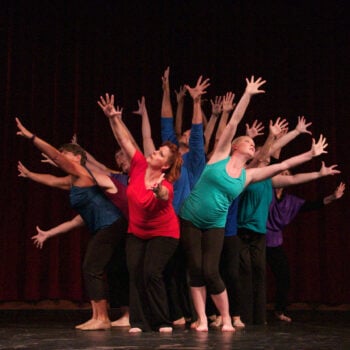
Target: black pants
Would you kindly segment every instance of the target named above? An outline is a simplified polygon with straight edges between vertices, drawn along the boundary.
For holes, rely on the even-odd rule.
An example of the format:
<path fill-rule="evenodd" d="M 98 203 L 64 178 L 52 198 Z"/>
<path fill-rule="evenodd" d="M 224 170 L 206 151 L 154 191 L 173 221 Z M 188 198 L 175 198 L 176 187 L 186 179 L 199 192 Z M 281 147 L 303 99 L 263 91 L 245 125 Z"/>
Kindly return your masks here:
<path fill-rule="evenodd" d="M 242 321 L 248 324 L 266 324 L 266 238 L 265 234 L 258 233 L 247 229 L 238 229 L 238 236 L 241 241 L 240 260 L 240 272 L 241 294 L 240 299 L 241 303 L 240 308 Z"/>
<path fill-rule="evenodd" d="M 285 313 L 288 303 L 288 294 L 290 286 L 290 272 L 288 260 L 282 246 L 276 247 L 266 247 L 266 256 L 267 262 L 270 267 L 275 279 L 276 288 L 275 301 L 275 311 L 279 314 Z"/>
<path fill-rule="evenodd" d="M 167 295 L 163 275 L 166 265 L 171 257 L 174 253 L 178 244 L 178 240 L 173 238 L 163 237 L 157 237 L 147 240 L 140 239 L 132 234 L 128 234 L 126 247 L 127 255 L 127 263 L 129 272 L 130 286 L 130 323 L 132 328 L 136 327 L 145 331 L 152 330 L 158 330 L 162 327 L 172 326 L 172 322 L 170 321 Z"/>
<path fill-rule="evenodd" d="M 111 225 L 96 232 L 90 240 L 84 257 L 83 266 L 83 273 L 86 289 L 90 300 L 97 300 L 108 299 L 108 290 L 105 276 L 106 268 L 112 256 L 115 249 L 120 242 L 122 242 L 126 235 L 127 225 L 127 221 L 122 217 Z"/>
<path fill-rule="evenodd" d="M 224 237 L 224 228 L 216 228 L 205 230 L 201 230 L 193 225 L 191 222 L 181 219 L 181 242 L 183 245 L 186 255 L 191 287 L 198 287 L 207 286 L 208 294 L 217 294 L 222 293 L 225 289 L 225 285 L 220 275 L 219 269 L 220 259 Z"/>
<path fill-rule="evenodd" d="M 239 237 L 235 235 L 236 236 L 228 236 L 224 238 L 223 250 L 222 252 L 220 264 L 220 270 L 227 289 L 228 296 L 230 308 L 230 316 L 241 316 L 241 310 L 240 308 L 241 302 L 240 298 L 242 293 L 241 288 L 239 275 L 240 257 L 241 245 L 241 241 Z"/>
<path fill-rule="evenodd" d="M 197 319 L 189 289 L 189 283 L 188 279 L 186 257 L 181 243 L 180 241 L 175 253 L 171 258 L 166 267 L 165 274 L 165 280 L 169 304 L 170 317 L 172 321 L 176 320 L 182 317 L 190 318 L 192 323 Z"/>

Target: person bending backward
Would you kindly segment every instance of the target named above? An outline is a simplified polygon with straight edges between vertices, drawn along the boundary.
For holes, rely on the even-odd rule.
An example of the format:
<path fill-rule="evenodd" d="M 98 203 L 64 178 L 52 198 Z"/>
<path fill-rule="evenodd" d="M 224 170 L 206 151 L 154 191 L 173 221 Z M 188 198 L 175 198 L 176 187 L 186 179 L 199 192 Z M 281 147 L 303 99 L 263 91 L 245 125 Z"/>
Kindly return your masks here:
<path fill-rule="evenodd" d="M 235 139 L 231 146 L 231 141 L 236 131 L 238 124 L 242 118 L 252 96 L 265 92 L 259 89 L 266 82 L 259 77 L 256 81 L 253 75 L 250 80 L 246 79 L 247 86 L 244 93 L 236 107 L 230 120 L 223 132 L 221 137 L 202 175 L 182 207 L 180 213 L 182 229 L 182 240 L 187 257 L 190 280 L 191 292 L 195 308 L 198 315 L 196 331 L 208 331 L 208 325 L 205 311 L 206 291 L 206 286 L 222 318 L 222 331 L 234 331 L 231 320 L 226 289 L 219 273 L 219 264 L 223 241 L 227 212 L 231 203 L 243 190 L 248 184 L 263 180 L 289 168 L 294 167 L 313 158 L 325 152 L 326 142 L 322 135 L 317 143 L 313 139 L 312 150 L 286 160 L 280 163 L 257 169 L 258 168 L 245 169 L 246 162 L 253 157 L 255 152 L 254 140 L 247 136 L 242 136 Z"/>
<path fill-rule="evenodd" d="M 125 236 L 126 222 L 122 215 L 121 211 L 108 200 L 102 191 L 92 173 L 84 166 L 86 158 L 84 150 L 80 146 L 73 144 L 66 144 L 62 146 L 60 151 L 55 148 L 25 128 L 17 117 L 16 119 L 18 130 L 17 135 L 30 139 L 37 148 L 48 156 L 57 166 L 69 175 L 64 177 L 58 177 L 46 174 L 39 174 L 28 172 L 26 168 L 19 162 L 18 170 L 32 180 L 54 187 L 70 190 L 70 198 L 71 206 L 80 214 L 73 219 L 47 232 L 38 230 L 38 235 L 33 239 L 35 244 L 40 248 L 45 240 L 50 236 L 59 234 L 85 223 L 93 234 L 84 257 L 83 268 L 83 274 L 88 295 L 90 299 L 93 314 L 91 319 L 75 328 L 82 330 L 95 330 L 112 328 L 108 315 L 107 302 L 107 290 L 104 279 L 104 272 L 116 246 Z M 105 188 L 116 193 L 117 189 L 110 179 Z"/>
<path fill-rule="evenodd" d="M 173 195 L 173 188 L 172 184 L 179 176 L 182 160 L 176 146 L 169 142 L 165 143 L 146 158 L 135 147 L 120 120 L 122 111 L 117 111 L 114 107 L 114 96 L 106 94 L 105 98 L 101 97 L 98 104 L 109 119 L 112 130 L 120 146 L 131 160 L 129 184 L 127 190 L 129 205 L 129 222 L 126 253 L 130 280 L 130 322 L 131 328 L 129 332 L 134 333 L 153 329 L 162 332 L 171 332 L 173 327 L 169 317 L 168 306 L 165 287 L 163 279 L 163 272 L 167 263 L 177 248 L 179 237 L 179 223 L 172 205 Z"/>

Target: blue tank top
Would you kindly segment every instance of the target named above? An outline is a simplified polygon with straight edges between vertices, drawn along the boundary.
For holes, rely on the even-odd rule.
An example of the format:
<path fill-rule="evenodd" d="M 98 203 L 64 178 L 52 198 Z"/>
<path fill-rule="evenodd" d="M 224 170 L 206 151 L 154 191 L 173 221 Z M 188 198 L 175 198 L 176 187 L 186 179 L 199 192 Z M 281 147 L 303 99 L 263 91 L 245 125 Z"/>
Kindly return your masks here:
<path fill-rule="evenodd" d="M 109 226 L 119 219 L 122 215 L 119 209 L 113 205 L 111 201 L 106 197 L 98 185 L 87 187 L 82 187 L 72 186 L 70 192 L 70 201 L 71 207 L 77 211 L 83 219 L 90 232 L 94 233 L 101 229 Z"/>

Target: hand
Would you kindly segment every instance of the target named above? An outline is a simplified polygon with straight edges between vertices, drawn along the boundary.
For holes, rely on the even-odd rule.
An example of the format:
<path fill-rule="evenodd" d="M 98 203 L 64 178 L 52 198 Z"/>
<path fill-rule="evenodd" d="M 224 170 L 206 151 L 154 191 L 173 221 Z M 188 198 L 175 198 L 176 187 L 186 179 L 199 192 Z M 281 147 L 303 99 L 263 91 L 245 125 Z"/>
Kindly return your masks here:
<path fill-rule="evenodd" d="M 71 142 L 73 144 L 77 144 L 78 145 L 77 135 L 75 132 L 72 137 Z"/>
<path fill-rule="evenodd" d="M 17 167 L 19 172 L 18 176 L 21 177 L 27 178 L 29 173 L 31 172 L 19 161 L 18 160 L 18 165 Z"/>
<path fill-rule="evenodd" d="M 41 230 L 37 225 L 36 228 L 36 229 L 38 233 L 37 235 L 31 237 L 31 240 L 32 238 L 34 244 L 37 248 L 42 249 L 44 243 L 49 237 L 46 231 Z"/>
<path fill-rule="evenodd" d="M 114 116 L 118 116 L 121 117 L 122 110 L 119 109 L 119 106 L 117 111 L 114 106 L 114 96 L 112 93 L 111 97 L 107 92 L 105 95 L 105 99 L 103 96 L 100 96 L 100 101 L 97 102 L 99 106 L 100 106 L 104 113 L 108 118 L 110 118 Z"/>
<path fill-rule="evenodd" d="M 231 92 L 227 92 L 223 97 L 222 107 L 224 112 L 229 112 L 233 110 L 235 105 L 233 102 L 235 95 L 235 94 Z"/>
<path fill-rule="evenodd" d="M 161 79 L 162 79 L 162 85 L 163 91 L 167 90 L 169 87 L 169 79 L 170 67 L 167 67 L 165 70 Z"/>
<path fill-rule="evenodd" d="M 194 101 L 199 101 L 202 95 L 206 93 L 206 91 L 205 89 L 210 85 L 209 81 L 210 79 L 208 78 L 203 81 L 202 82 L 203 77 L 201 76 L 200 76 L 197 81 L 196 87 L 192 88 L 188 85 L 185 85 L 186 90 L 189 92 Z"/>
<path fill-rule="evenodd" d="M 306 124 L 306 120 L 304 116 L 299 116 L 297 125 L 295 129 L 297 131 L 301 134 L 301 133 L 305 133 L 312 134 L 312 132 L 306 129 L 313 124 L 312 123 L 312 122 Z"/>
<path fill-rule="evenodd" d="M 322 163 L 321 168 L 319 172 L 322 177 L 332 175 L 338 174 L 342 171 L 335 169 L 338 165 L 333 165 L 329 167 L 327 167 L 326 168 L 324 160 Z"/>
<path fill-rule="evenodd" d="M 345 189 L 345 183 L 341 182 L 334 192 L 333 194 L 334 194 L 335 199 L 338 199 L 342 197 L 344 193 Z"/>
<path fill-rule="evenodd" d="M 280 133 L 276 136 L 276 140 L 280 139 L 280 138 L 288 133 L 289 128 L 287 127 L 285 128 L 283 128 Z"/>
<path fill-rule="evenodd" d="M 212 115 L 217 116 L 219 116 L 222 111 L 222 101 L 223 97 L 221 96 L 216 96 L 214 100 L 214 102 L 211 98 L 210 101 L 212 108 Z"/>
<path fill-rule="evenodd" d="M 274 125 L 270 119 L 269 129 L 270 133 L 270 134 L 277 138 L 277 137 L 282 131 L 288 127 L 288 121 L 287 123 L 286 119 L 281 119 L 281 117 L 278 117 Z"/>
<path fill-rule="evenodd" d="M 162 173 L 156 182 L 151 186 L 146 189 L 151 190 L 156 194 L 159 192 L 160 187 L 161 183 L 163 180 L 165 176 L 165 173 Z"/>
<path fill-rule="evenodd" d="M 264 129 L 262 122 L 258 122 L 258 120 L 255 120 L 252 125 L 251 128 L 247 123 L 245 124 L 246 128 L 246 135 L 252 138 L 252 139 L 256 137 L 265 134 L 261 131 Z"/>
<path fill-rule="evenodd" d="M 311 149 L 313 157 L 319 156 L 320 155 L 324 153 L 328 153 L 325 149 L 328 145 L 326 142 L 326 138 L 321 134 L 319 139 L 317 143 L 316 144 L 314 137 L 312 140 L 312 147 Z"/>
<path fill-rule="evenodd" d="M 18 130 L 16 134 L 29 139 L 33 137 L 35 135 L 32 133 L 23 126 L 19 119 L 20 118 L 15 118 Z"/>
<path fill-rule="evenodd" d="M 57 164 L 44 153 L 41 153 L 41 154 L 43 157 L 44 158 L 40 161 L 43 163 L 47 163 L 56 167 L 57 167 Z"/>
<path fill-rule="evenodd" d="M 138 110 L 132 112 L 132 113 L 137 114 L 142 116 L 145 111 L 146 111 L 145 98 L 146 97 L 142 96 L 141 100 L 136 101 L 138 102 Z"/>
<path fill-rule="evenodd" d="M 179 91 L 177 91 L 175 90 L 176 97 L 177 101 L 178 104 L 183 101 L 186 94 L 186 90 L 185 86 L 180 86 Z"/>
<path fill-rule="evenodd" d="M 259 89 L 262 85 L 266 83 L 266 80 L 262 80 L 262 79 L 260 76 L 255 82 L 254 80 L 254 76 L 252 76 L 249 82 L 248 78 L 246 78 L 246 82 L 247 84 L 245 92 L 252 96 L 252 95 L 264 93 L 266 92 L 263 90 L 259 90 Z"/>

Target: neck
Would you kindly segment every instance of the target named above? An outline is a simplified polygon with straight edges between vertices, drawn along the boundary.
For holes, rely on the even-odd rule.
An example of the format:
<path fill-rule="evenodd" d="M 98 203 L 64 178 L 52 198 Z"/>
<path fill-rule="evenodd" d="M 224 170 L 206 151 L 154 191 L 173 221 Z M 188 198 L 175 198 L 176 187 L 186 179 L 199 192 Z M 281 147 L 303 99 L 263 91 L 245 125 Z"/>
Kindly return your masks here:
<path fill-rule="evenodd" d="M 279 200 L 282 196 L 283 192 L 283 188 L 276 188 L 275 190 L 276 196 Z"/>

